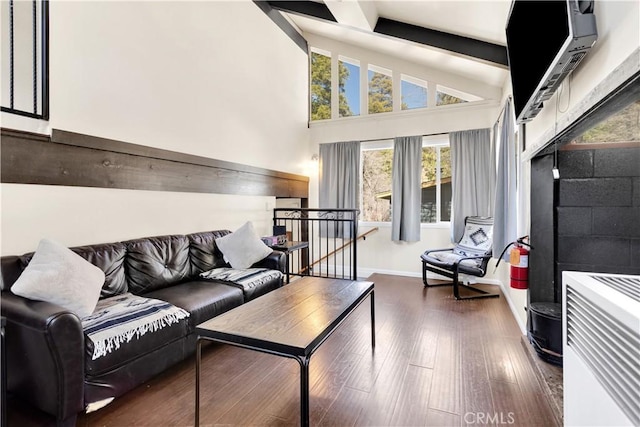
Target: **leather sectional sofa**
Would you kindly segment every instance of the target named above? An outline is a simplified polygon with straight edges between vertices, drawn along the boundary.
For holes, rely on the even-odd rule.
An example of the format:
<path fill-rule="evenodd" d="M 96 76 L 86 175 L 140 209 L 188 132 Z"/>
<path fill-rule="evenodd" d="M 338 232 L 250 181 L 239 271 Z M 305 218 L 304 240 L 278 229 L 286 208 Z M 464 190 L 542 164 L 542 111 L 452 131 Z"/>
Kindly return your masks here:
<path fill-rule="evenodd" d="M 34 254 L 0 258 L 2 294 L 1 299 L 2 316 L 6 317 L 6 336 L 7 386 L 11 397 L 20 399 L 55 417 L 60 425 L 75 425 L 77 415 L 92 405 L 99 406 L 125 393 L 194 353 L 196 337 L 194 331 L 196 325 L 281 286 L 283 282 L 281 274 L 265 282 L 250 286 L 201 279 L 200 273 L 219 267 L 229 267 L 215 243 L 215 239 L 230 233 L 227 229 L 186 235 L 157 236 L 121 242 L 76 247 L 70 249 L 106 273 L 100 299 L 127 293 L 165 301 L 188 312 L 189 316 L 156 331 L 146 333 L 123 344 L 103 357 L 92 359 L 92 344 L 85 334 L 81 320 L 77 315 L 53 303 L 32 300 L 15 295 L 9 291 Z M 253 266 L 284 272 L 285 254 L 274 250 L 269 256 Z"/>

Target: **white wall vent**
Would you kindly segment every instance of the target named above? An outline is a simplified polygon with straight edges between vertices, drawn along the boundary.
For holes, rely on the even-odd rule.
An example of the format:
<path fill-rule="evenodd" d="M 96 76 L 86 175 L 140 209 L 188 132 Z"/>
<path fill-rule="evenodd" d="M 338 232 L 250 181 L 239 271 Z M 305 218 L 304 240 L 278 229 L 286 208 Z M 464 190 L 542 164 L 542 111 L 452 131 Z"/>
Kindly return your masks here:
<path fill-rule="evenodd" d="M 563 348 L 564 422 L 569 426 L 640 426 L 640 276 L 592 273 L 565 271 L 563 275 Z"/>

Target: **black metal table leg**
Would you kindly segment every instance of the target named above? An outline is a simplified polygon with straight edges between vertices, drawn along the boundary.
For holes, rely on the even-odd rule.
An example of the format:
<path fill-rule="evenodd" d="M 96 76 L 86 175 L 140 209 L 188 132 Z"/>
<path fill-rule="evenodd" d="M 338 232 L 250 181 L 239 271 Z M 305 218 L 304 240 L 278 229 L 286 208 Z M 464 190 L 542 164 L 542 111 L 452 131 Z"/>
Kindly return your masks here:
<path fill-rule="evenodd" d="M 308 427 L 309 425 L 309 358 L 305 357 L 299 357 L 295 359 L 298 360 L 301 369 L 300 376 L 300 407 L 301 427 Z"/>
<path fill-rule="evenodd" d="M 285 270 L 286 268 L 286 283 L 289 284 L 290 282 L 290 258 L 291 254 L 288 250 L 286 253 L 285 263 L 286 265 Z"/>
<path fill-rule="evenodd" d="M 3 315 L 0 320 L 0 329 L 1 334 L 0 341 L 0 346 L 1 380 L 1 393 L 0 414 L 1 418 L 0 423 L 1 427 L 7 427 L 7 400 L 6 396 L 7 392 L 7 372 L 5 331 L 6 319 Z"/>
<path fill-rule="evenodd" d="M 371 303 L 371 329 L 372 347 L 375 348 L 375 308 L 374 295 L 374 291 L 372 290 L 370 295 Z"/>
<path fill-rule="evenodd" d="M 198 427 L 199 425 L 200 387 L 200 376 L 201 356 L 201 352 L 202 340 L 198 336 L 196 344 L 196 380 L 195 403 L 195 426 Z"/>

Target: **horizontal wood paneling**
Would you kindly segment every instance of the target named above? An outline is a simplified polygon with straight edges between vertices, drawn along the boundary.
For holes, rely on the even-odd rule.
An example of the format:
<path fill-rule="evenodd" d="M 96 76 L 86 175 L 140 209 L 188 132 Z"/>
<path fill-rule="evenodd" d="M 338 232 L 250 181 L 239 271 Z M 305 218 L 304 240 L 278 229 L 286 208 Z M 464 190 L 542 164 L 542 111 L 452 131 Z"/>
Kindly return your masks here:
<path fill-rule="evenodd" d="M 52 137 L 2 128 L 1 182 L 6 183 L 57 185 L 146 190 L 306 198 L 308 194 L 308 177 L 197 156 L 97 137 L 58 130 L 53 130 Z"/>

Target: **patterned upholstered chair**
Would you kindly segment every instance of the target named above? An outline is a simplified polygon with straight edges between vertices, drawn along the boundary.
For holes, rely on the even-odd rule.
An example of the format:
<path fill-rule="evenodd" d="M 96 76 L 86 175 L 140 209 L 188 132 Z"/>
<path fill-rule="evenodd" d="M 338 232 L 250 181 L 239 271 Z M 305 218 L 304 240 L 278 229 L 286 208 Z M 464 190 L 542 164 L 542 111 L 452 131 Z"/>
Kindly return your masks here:
<path fill-rule="evenodd" d="M 483 278 L 486 273 L 488 262 L 492 254 L 492 244 L 493 218 L 487 217 L 470 216 L 465 218 L 465 226 L 464 233 L 460 241 L 452 248 L 427 250 L 421 255 L 423 283 L 425 287 L 450 285 L 449 283 L 439 284 L 427 284 L 427 270 L 452 279 L 453 291 L 456 300 L 496 297 L 500 296 L 469 285 L 459 281 L 459 275 L 464 274 Z M 459 290 L 460 286 L 475 292 L 479 295 L 461 296 Z"/>

